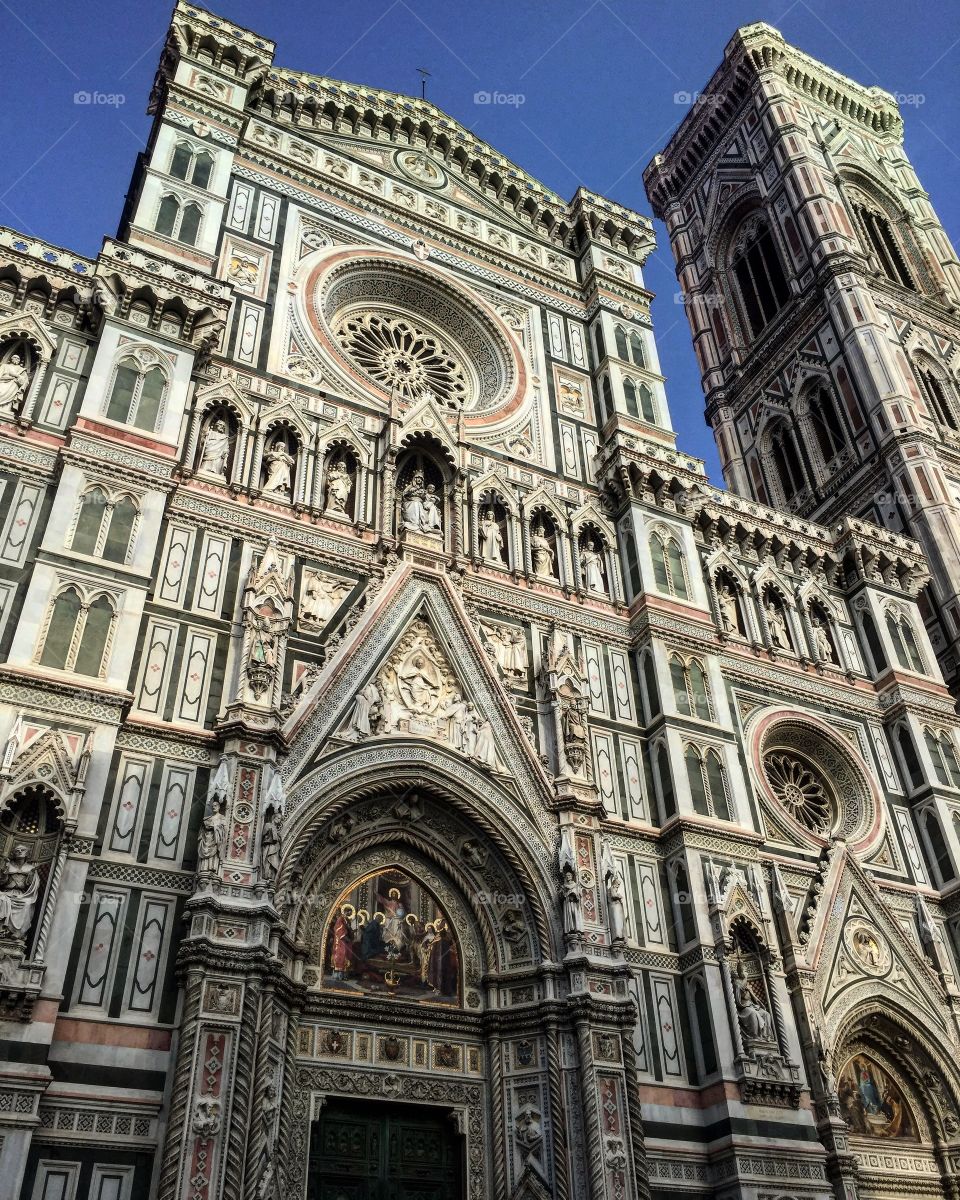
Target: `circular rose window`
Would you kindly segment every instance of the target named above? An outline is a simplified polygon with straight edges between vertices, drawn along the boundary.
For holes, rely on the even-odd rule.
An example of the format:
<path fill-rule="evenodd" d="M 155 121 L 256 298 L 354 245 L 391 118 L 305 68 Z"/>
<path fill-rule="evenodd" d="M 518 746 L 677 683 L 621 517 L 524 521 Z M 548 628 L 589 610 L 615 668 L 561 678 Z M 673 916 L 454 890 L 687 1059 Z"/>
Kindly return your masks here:
<path fill-rule="evenodd" d="M 794 755 L 786 752 L 771 752 L 764 757 L 763 766 L 768 783 L 777 799 L 794 819 L 815 832 L 824 832 L 832 825 L 833 805 L 822 777 L 813 767 Z"/>
<path fill-rule="evenodd" d="M 353 377 L 360 377 L 386 400 L 414 403 L 429 394 L 445 406 L 470 416 L 511 412 L 523 394 L 525 379 L 523 362 L 508 331 L 478 299 L 450 283 L 443 275 L 391 255 L 339 250 L 325 256 L 305 281 L 304 298 L 312 331 L 328 354 L 332 354 Z"/>

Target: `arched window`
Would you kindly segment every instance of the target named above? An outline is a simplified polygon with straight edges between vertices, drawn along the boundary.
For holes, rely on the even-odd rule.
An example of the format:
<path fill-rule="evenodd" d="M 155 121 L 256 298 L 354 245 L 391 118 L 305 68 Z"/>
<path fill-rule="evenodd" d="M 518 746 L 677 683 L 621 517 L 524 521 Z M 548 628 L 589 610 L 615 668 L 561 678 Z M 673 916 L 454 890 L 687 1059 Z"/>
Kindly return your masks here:
<path fill-rule="evenodd" d="M 694 811 L 704 816 L 709 816 L 710 812 L 703 766 L 703 761 L 699 752 L 694 746 L 688 745 L 685 754 L 685 763 Z"/>
<path fill-rule="evenodd" d="M 88 555 L 96 554 L 100 545 L 101 530 L 104 524 L 107 513 L 107 496 L 101 488 L 95 487 L 87 491 L 82 498 L 71 547 L 76 552 Z"/>
<path fill-rule="evenodd" d="M 693 940 L 696 935 L 696 924 L 693 912 L 693 900 L 685 867 L 680 863 L 673 868 L 673 892 L 677 916 L 677 922 L 683 943 Z"/>
<path fill-rule="evenodd" d="M 746 226 L 738 239 L 731 261 L 732 267 L 752 336 L 757 336 L 789 300 L 789 290 L 781 261 L 770 230 L 766 223 L 753 218 Z"/>
<path fill-rule="evenodd" d="M 810 398 L 810 415 L 820 451 L 824 460 L 828 462 L 845 446 L 847 441 L 839 411 L 833 394 L 827 387 L 819 387 Z"/>
<path fill-rule="evenodd" d="M 863 632 L 874 668 L 874 673 L 878 674 L 887 669 L 887 662 L 875 623 L 870 613 L 864 612 L 861 618 Z"/>
<path fill-rule="evenodd" d="M 175 196 L 168 194 L 163 197 L 159 206 L 155 228 L 158 233 L 178 240 L 187 245 L 194 245 L 197 239 L 203 210 L 194 202 L 181 203 Z"/>
<path fill-rule="evenodd" d="M 685 599 L 689 598 L 683 555 L 678 541 L 671 536 L 654 533 L 650 539 L 650 547 L 656 586 L 661 593 Z"/>
<path fill-rule="evenodd" d="M 629 362 L 629 353 L 627 336 L 624 330 L 620 325 L 615 326 L 615 338 L 618 358 Z"/>
<path fill-rule="evenodd" d="M 77 588 L 71 585 L 62 590 L 53 601 L 45 639 L 39 658 L 39 665 L 97 677 L 103 672 L 106 654 L 116 615 L 113 604 L 107 596 L 102 594 L 89 602 L 82 597 Z"/>
<path fill-rule="evenodd" d="M 107 418 L 120 423 L 131 424 L 151 432 L 156 429 L 166 390 L 167 381 L 163 371 L 157 366 L 144 367 L 134 359 L 125 359 L 117 366 L 106 410 Z"/>
<path fill-rule="evenodd" d="M 98 555 L 115 562 L 124 562 L 127 557 L 134 525 L 139 510 L 131 498 L 126 496 L 115 502 L 108 497 L 101 487 L 97 486 L 87 491 L 82 497 L 71 547 L 75 552 L 87 555 Z"/>
<path fill-rule="evenodd" d="M 929 848 L 934 860 L 941 884 L 945 884 L 955 878 L 956 874 L 940 823 L 933 809 L 927 809 L 922 818 L 924 831 Z"/>
<path fill-rule="evenodd" d="M 169 175 L 182 180 L 187 180 L 193 164 L 193 149 L 187 144 L 179 141 L 174 150 L 169 169 Z"/>
<path fill-rule="evenodd" d="M 789 501 L 805 488 L 806 483 L 797 448 L 794 432 L 787 421 L 780 421 L 771 434 L 771 447 L 775 469 L 785 498 Z"/>
<path fill-rule="evenodd" d="M 646 383 L 637 384 L 631 379 L 627 377 L 624 381 L 624 393 L 626 406 L 628 414 L 635 418 L 641 418 L 651 424 L 656 423 L 656 416 L 652 392 Z"/>
<path fill-rule="evenodd" d="M 670 671 L 678 712 L 684 715 L 695 716 L 704 720 L 713 720 L 713 715 L 708 685 L 705 672 L 698 660 L 694 659 L 688 663 L 678 655 L 672 655 L 670 661 Z"/>
<path fill-rule="evenodd" d="M 920 367 L 917 371 L 917 377 L 924 397 L 931 415 L 937 422 L 954 430 L 960 429 L 954 409 L 952 398 L 943 382 L 929 369 Z"/>
<path fill-rule="evenodd" d="M 886 625 L 898 663 L 902 668 L 924 674 L 924 665 L 913 626 L 907 616 L 891 606 L 886 612 Z"/>
<path fill-rule="evenodd" d="M 665 820 L 676 814 L 676 803 L 669 760 L 669 755 L 665 745 L 661 743 L 657 751 L 656 761 L 657 767 L 657 776 Z"/>
<path fill-rule="evenodd" d="M 594 328 L 594 340 L 598 362 L 602 361 L 606 354 L 604 337 L 601 325 L 598 321 Z"/>
<path fill-rule="evenodd" d="M 892 281 L 912 290 L 917 290 L 898 242 L 886 216 L 872 207 L 862 204 L 854 204 L 854 210 L 869 245 L 872 249 L 885 275 Z"/>
<path fill-rule="evenodd" d="M 954 745 L 950 736 L 946 731 L 933 729 L 926 727 L 924 731 L 925 743 L 933 765 L 938 782 L 946 786 L 960 788 L 960 769 Z"/>
<path fill-rule="evenodd" d="M 646 368 L 646 363 L 642 340 L 638 332 L 632 331 L 629 338 L 630 350 L 630 356 L 634 364 L 639 367 Z"/>
<path fill-rule="evenodd" d="M 897 744 L 912 788 L 920 787 L 925 780 L 912 735 L 906 724 L 902 723 L 896 729 Z"/>
<path fill-rule="evenodd" d="M 601 406 L 604 423 L 608 420 L 613 411 L 613 400 L 611 386 L 608 376 L 604 375 L 601 382 Z"/>
<path fill-rule="evenodd" d="M 703 1076 L 708 1076 L 716 1072 L 718 1067 L 712 1024 L 711 1009 L 703 979 L 698 976 L 691 981 L 693 1004 L 694 1025 L 699 1039 L 700 1054 Z"/>
<path fill-rule="evenodd" d="M 660 712 L 659 691 L 656 676 L 655 666 L 652 653 L 646 653 L 643 658 L 643 675 L 647 707 L 648 719 L 652 721 Z"/>

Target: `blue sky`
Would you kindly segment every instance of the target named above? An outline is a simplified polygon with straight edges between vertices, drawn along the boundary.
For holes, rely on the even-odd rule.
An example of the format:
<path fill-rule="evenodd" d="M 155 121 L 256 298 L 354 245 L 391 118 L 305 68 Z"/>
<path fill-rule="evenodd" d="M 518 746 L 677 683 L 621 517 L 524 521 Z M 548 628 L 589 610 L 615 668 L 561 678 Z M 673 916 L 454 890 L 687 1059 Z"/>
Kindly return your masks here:
<path fill-rule="evenodd" d="M 278 42 L 278 64 L 402 92 L 418 91 L 417 67 L 429 69 L 428 98 L 566 198 L 581 184 L 649 215 L 641 177 L 643 167 L 665 141 L 722 58 L 723 48 L 737 26 L 767 20 L 803 50 L 865 84 L 879 84 L 902 98 L 909 153 L 952 240 L 960 236 L 960 5 L 950 2 L 875 0 L 870 4 L 815 0 L 538 0 L 357 0 L 342 4 L 304 0 L 221 0 L 216 11 Z M 94 6 L 47 0 L 0 0 L 0 34 L 4 50 L 0 112 L 0 222 L 86 254 L 95 254 L 103 235 L 115 233 L 134 162 L 150 127 L 145 108 L 172 6 L 165 0 L 98 0 Z M 720 478 L 711 435 L 703 422 L 701 389 L 663 227 L 657 223 L 658 249 L 647 264 L 647 285 L 658 294 L 653 313 L 672 412 L 683 448 L 706 459 L 712 477 Z M 114 104 L 77 104 L 74 93 L 94 91 L 123 100 Z M 476 94 L 497 92 L 515 98 L 513 103 L 477 103 Z"/>

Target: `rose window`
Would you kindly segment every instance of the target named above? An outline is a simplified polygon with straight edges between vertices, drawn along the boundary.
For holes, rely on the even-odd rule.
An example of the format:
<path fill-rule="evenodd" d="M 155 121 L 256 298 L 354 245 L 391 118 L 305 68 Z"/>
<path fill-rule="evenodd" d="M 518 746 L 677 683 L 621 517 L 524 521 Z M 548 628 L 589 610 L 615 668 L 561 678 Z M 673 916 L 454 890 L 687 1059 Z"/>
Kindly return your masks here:
<path fill-rule="evenodd" d="M 763 767 L 768 782 L 777 799 L 794 819 L 815 832 L 824 832 L 830 825 L 833 813 L 832 800 L 820 775 L 801 759 L 789 753 L 771 752 L 763 758 Z"/>
<path fill-rule="evenodd" d="M 385 390 L 403 400 L 414 401 L 430 390 L 441 403 L 456 408 L 464 407 L 470 394 L 468 371 L 456 351 L 439 336 L 422 328 L 408 318 L 387 314 L 363 312 L 347 315 L 333 330 L 339 345 L 364 373 Z"/>

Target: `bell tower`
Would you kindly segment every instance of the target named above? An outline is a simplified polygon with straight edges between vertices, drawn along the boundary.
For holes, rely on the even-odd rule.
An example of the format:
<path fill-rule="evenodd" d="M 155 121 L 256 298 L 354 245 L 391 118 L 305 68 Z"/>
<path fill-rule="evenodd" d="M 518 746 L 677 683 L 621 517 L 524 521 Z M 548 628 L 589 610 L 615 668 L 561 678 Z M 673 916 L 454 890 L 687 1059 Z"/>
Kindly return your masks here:
<path fill-rule="evenodd" d="M 665 149 L 647 167 L 644 180 L 655 214 L 666 222 L 701 372 L 708 421 L 715 433 L 727 486 L 741 494 L 803 518 L 829 525 L 846 517 L 866 519 L 919 538 L 933 572 L 923 613 L 944 673 L 956 690 L 960 669 L 960 263 L 903 149 L 903 123 L 894 97 L 877 87 L 862 87 L 787 44 L 777 30 L 760 22 L 739 29 L 725 49 L 724 60 Z"/>

